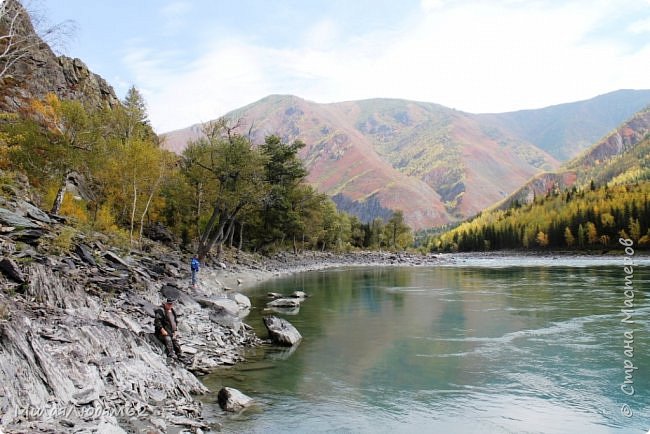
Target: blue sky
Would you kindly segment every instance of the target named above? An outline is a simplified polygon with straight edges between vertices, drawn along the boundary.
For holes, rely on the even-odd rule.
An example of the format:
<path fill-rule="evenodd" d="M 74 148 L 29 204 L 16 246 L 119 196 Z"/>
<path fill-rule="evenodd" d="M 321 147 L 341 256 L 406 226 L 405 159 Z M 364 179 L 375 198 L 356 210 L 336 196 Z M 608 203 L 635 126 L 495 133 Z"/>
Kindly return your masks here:
<path fill-rule="evenodd" d="M 144 94 L 153 126 L 160 133 L 212 119 L 274 93 L 291 94 L 322 103 L 378 97 L 391 97 L 433 102 L 468 112 L 498 112 L 541 107 L 588 98 L 622 88 L 650 89 L 650 0 L 494 0 L 490 1 L 440 0 L 302 0 L 230 0 L 31 0 L 32 7 L 39 8 L 52 24 L 71 19 L 77 27 L 62 53 L 82 59 L 92 70 L 107 79 L 121 99 L 132 84 Z"/>

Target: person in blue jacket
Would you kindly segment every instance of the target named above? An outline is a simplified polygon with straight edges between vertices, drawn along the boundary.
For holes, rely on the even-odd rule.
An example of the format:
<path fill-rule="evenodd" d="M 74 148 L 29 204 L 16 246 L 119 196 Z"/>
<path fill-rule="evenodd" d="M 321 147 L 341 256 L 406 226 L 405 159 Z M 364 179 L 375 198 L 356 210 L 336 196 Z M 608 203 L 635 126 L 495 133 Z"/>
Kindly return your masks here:
<path fill-rule="evenodd" d="M 197 257 L 195 255 L 191 260 L 191 281 L 192 287 L 196 287 L 195 286 L 197 282 L 197 275 L 199 271 L 200 267 L 200 263 Z"/>

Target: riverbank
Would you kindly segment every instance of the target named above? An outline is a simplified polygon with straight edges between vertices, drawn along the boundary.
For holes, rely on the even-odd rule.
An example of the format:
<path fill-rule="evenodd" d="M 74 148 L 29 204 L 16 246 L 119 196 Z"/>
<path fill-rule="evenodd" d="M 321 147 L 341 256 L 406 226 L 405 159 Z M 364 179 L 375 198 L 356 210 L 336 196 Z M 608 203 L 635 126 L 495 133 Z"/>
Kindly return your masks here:
<path fill-rule="evenodd" d="M 251 302 L 237 291 L 263 280 L 289 273 L 352 265 L 424 265 L 437 263 L 434 256 L 367 252 L 341 255 L 319 252 L 297 255 L 281 253 L 271 259 L 227 249 L 221 261 L 210 263 L 200 271 L 200 284 L 193 288 L 189 284 L 189 256 L 164 245 L 147 241 L 137 250 L 120 249 L 104 234 L 74 229 L 63 217 L 49 214 L 33 205 L 26 191 L 12 190 L 7 197 L 0 198 L 0 378 L 0 428 L 4 433 L 58 432 L 96 433 L 145 432 L 151 433 L 202 432 L 219 427 L 208 425 L 201 417 L 202 405 L 196 396 L 209 391 L 196 377 L 210 372 L 220 366 L 235 364 L 243 360 L 243 350 L 262 342 L 243 321 Z M 183 357 L 181 363 L 168 363 L 162 346 L 153 333 L 153 311 L 167 297 L 175 298 Z"/>
<path fill-rule="evenodd" d="M 195 396 L 209 391 L 197 378 L 219 367 L 242 362 L 244 349 L 262 342 L 244 321 L 251 302 L 239 292 L 262 281 L 292 273 L 339 267 L 364 266 L 430 266 L 463 264 L 469 261 L 498 259 L 511 253 L 461 254 L 450 255 L 379 252 L 330 253 L 326 252 L 280 253 L 269 258 L 227 249 L 221 260 L 208 263 L 200 272 L 200 281 L 195 289 L 189 286 L 189 255 L 157 243 L 146 241 L 138 251 L 119 249 L 103 234 L 78 231 L 67 224 L 65 218 L 48 214 L 34 206 L 26 195 L 13 191 L 10 198 L 0 198 L 0 350 L 0 430 L 9 433 L 54 432 L 96 433 L 145 432 L 151 433 L 200 432 L 219 428 L 208 424 L 201 418 L 202 404 Z M 181 364 L 168 363 L 162 346 L 153 334 L 153 311 L 167 297 L 177 298 L 176 309 L 180 316 L 180 342 L 185 353 Z"/>
<path fill-rule="evenodd" d="M 330 268 L 354 266 L 427 266 L 438 265 L 451 259 L 451 255 L 422 254 L 402 252 L 385 252 L 363 251 L 345 253 L 317 252 L 313 251 L 296 254 L 286 252 L 282 252 L 270 257 L 264 257 L 236 251 L 224 254 L 224 260 L 217 263 L 200 274 L 200 279 L 209 285 L 223 288 L 227 291 L 234 289 L 244 289 L 257 283 L 277 277 L 294 273 L 320 270 Z"/>

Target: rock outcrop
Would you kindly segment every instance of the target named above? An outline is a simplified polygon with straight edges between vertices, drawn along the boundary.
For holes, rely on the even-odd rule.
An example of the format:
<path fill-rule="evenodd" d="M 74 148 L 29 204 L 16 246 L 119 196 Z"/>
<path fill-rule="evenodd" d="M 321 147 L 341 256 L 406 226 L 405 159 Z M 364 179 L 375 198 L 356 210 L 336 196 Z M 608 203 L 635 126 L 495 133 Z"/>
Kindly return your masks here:
<path fill-rule="evenodd" d="M 230 365 L 243 360 L 240 349 L 262 343 L 242 320 L 251 304 L 247 297 L 233 293 L 226 295 L 222 288 L 201 285 L 193 289 L 179 279 L 187 279 L 178 271 L 188 259 L 154 244 L 154 252 L 146 253 L 112 251 L 106 243 L 78 233 L 67 253 L 54 254 L 48 248 L 64 226 L 27 201 L 23 192 L 15 191 L 13 197 L 0 198 L 0 285 L 0 429 L 5 432 L 141 432 L 159 433 L 183 429 L 197 431 L 208 427 L 201 417 L 202 403 L 192 396 L 209 392 L 194 375 L 207 373 L 222 365 Z M 180 363 L 168 364 L 162 345 L 154 335 L 153 310 L 172 292 L 177 301 L 176 308 L 179 318 L 179 339 L 183 352 Z M 235 312 L 216 311 L 220 300 L 226 301 Z M 38 237 L 25 238 L 25 230 L 38 232 Z"/>
<path fill-rule="evenodd" d="M 61 99 L 72 99 L 80 101 L 89 107 L 97 108 L 106 105 L 114 107 L 120 103 L 112 87 L 103 78 L 89 70 L 87 66 L 79 59 L 56 55 L 48 45 L 37 35 L 26 11 L 17 0 L 5 0 L 3 7 L 8 12 L 0 15 L 0 29 L 8 29 L 10 20 L 18 14 L 20 23 L 13 28 L 18 38 L 30 47 L 19 61 L 15 62 L 4 77 L 0 77 L 0 111 L 17 112 L 32 99 L 41 99 L 49 93 L 54 93 Z M 3 59 L 0 59 L 0 71 L 3 67 Z"/>

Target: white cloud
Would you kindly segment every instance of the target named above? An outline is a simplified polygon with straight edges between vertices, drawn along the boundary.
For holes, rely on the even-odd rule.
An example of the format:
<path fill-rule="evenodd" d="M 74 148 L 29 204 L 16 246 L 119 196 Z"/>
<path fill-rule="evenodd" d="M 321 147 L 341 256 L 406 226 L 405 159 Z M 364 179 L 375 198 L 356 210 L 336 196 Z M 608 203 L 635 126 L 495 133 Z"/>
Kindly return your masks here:
<path fill-rule="evenodd" d="M 162 132 L 215 118 L 229 111 L 273 93 L 289 93 L 320 102 L 327 102 L 374 97 L 393 97 L 435 102 L 462 110 L 476 112 L 495 112 L 538 107 L 586 98 L 620 88 L 650 88 L 647 66 L 650 46 L 632 53 L 604 38 L 587 39 L 594 28 L 611 14 L 606 3 L 553 4 L 505 1 L 501 3 L 447 3 L 423 0 L 422 5 L 424 12 L 402 29 L 378 30 L 359 37 L 345 39 L 341 28 L 327 18 L 314 25 L 299 48 L 277 49 L 236 40 L 224 40 L 214 43 L 195 61 L 179 68 L 173 60 L 178 53 L 133 50 L 124 59 L 134 73 L 149 104 L 152 122 L 158 131 Z"/>
<path fill-rule="evenodd" d="M 163 25 L 166 30 L 172 32 L 180 31 L 187 23 L 187 14 L 192 10 L 191 4 L 185 1 L 173 1 L 167 4 L 159 11 L 163 19 Z"/>
<path fill-rule="evenodd" d="M 335 22 L 331 19 L 326 18 L 314 24 L 303 39 L 303 45 L 310 47 L 319 47 L 323 48 L 332 46 L 338 39 L 340 30 Z"/>
<path fill-rule="evenodd" d="M 650 18 L 646 18 L 646 19 L 637 20 L 629 25 L 627 30 L 635 34 L 649 33 L 650 31 Z"/>
<path fill-rule="evenodd" d="M 423 11 L 428 12 L 438 9 L 442 8 L 445 4 L 445 0 L 421 0 L 420 2 L 420 6 Z"/>

